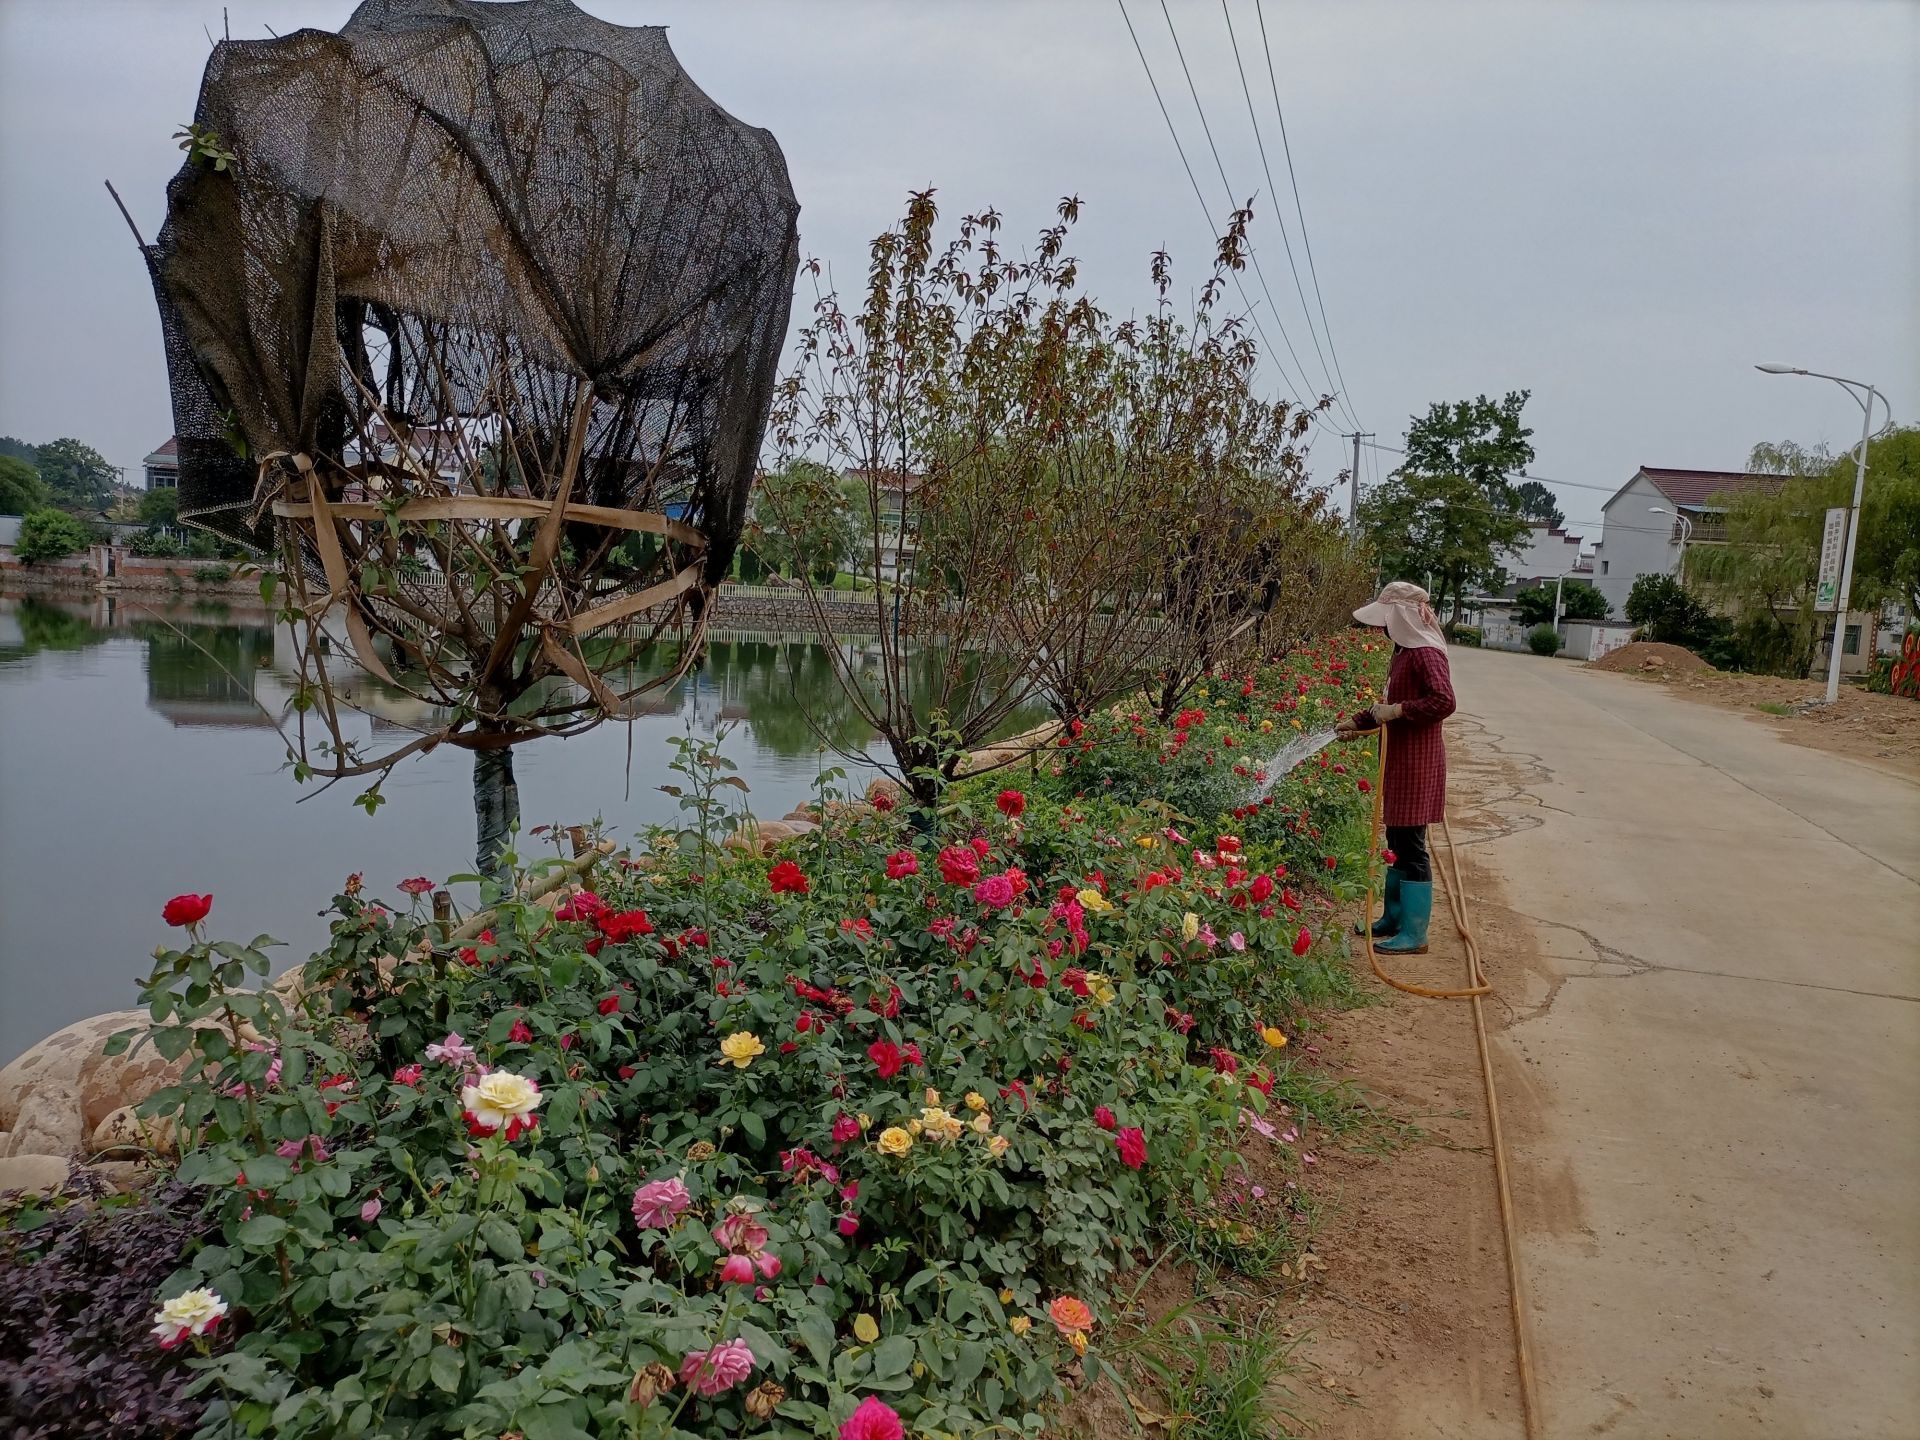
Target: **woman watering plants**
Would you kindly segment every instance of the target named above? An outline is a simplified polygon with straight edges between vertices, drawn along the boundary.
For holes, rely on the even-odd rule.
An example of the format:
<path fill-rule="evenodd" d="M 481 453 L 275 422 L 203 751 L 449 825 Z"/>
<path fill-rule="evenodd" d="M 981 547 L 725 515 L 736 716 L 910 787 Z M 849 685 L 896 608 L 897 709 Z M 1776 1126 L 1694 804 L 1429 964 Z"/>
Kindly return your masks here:
<path fill-rule="evenodd" d="M 1352 612 L 1361 624 L 1384 628 L 1394 645 L 1384 701 L 1343 721 L 1335 734 L 1348 741 L 1385 727 L 1387 747 L 1382 793 L 1386 845 L 1394 860 L 1386 875 L 1385 912 L 1371 927 L 1377 953 L 1419 954 L 1427 951 L 1433 889 L 1427 826 L 1444 818 L 1446 761 L 1441 722 L 1456 710 L 1444 637 L 1426 591 L 1408 582 L 1389 582 L 1376 600 Z"/>

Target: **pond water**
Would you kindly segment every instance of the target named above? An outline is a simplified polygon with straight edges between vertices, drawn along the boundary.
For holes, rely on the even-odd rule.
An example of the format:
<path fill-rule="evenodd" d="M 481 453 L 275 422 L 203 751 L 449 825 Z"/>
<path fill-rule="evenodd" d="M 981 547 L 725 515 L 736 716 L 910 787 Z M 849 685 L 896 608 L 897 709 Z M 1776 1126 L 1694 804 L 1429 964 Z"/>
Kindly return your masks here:
<path fill-rule="evenodd" d="M 412 875 L 445 876 L 473 868 L 471 753 L 448 747 L 401 762 L 384 788 L 388 802 L 371 817 L 351 803 L 361 785 L 348 781 L 317 795 L 284 770 L 285 747 L 261 709 L 278 713 L 292 690 L 284 636 L 259 609 L 0 596 L 0 1064 L 66 1022 L 131 1004 L 155 946 L 175 939 L 158 917 L 165 899 L 180 892 L 213 893 L 216 933 L 245 940 L 264 932 L 289 943 L 274 953 L 282 966 L 304 958 L 327 936 L 321 910 L 349 872 L 363 872 L 368 893 L 399 902 L 393 883 Z M 515 750 L 524 825 L 582 823 L 600 815 L 618 836 L 679 813 L 657 786 L 670 782 L 671 736 L 728 734 L 723 746 L 751 790 L 743 801 L 757 815 L 776 818 L 810 798 L 821 770 L 839 764 L 861 785 L 867 776 L 821 745 L 820 734 L 856 756 L 880 751 L 836 683 L 829 651 L 809 638 L 731 634 L 714 640 L 705 667 L 652 697 L 647 714 L 569 738 L 536 740 Z M 363 737 L 405 740 L 411 702 L 398 698 L 361 727 Z M 1011 717 L 1007 734 L 1045 718 L 1037 704 Z M 862 642 L 845 640 L 844 651 L 859 660 Z"/>

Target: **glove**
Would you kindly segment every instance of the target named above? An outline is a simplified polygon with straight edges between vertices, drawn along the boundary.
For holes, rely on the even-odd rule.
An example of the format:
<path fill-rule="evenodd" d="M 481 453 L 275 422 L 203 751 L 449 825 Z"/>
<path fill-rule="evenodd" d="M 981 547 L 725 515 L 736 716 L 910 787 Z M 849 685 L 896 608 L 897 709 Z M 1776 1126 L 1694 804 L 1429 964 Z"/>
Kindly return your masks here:
<path fill-rule="evenodd" d="M 1402 705 L 1382 702 L 1374 705 L 1365 713 L 1376 728 L 1400 717 L 1403 711 Z"/>
<path fill-rule="evenodd" d="M 1355 726 L 1351 718 L 1340 720 L 1334 731 L 1335 741 L 1348 742 L 1358 739 L 1362 733 L 1359 728 Z"/>

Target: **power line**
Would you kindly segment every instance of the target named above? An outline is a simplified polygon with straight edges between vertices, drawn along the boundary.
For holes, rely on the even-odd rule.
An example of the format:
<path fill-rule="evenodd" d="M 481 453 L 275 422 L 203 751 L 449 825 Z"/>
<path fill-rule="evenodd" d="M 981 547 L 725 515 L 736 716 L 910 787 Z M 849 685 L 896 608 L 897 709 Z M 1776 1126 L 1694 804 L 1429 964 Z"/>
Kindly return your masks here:
<path fill-rule="evenodd" d="M 1618 492 L 1622 487 L 1618 485 L 1595 484 L 1591 482 L 1577 482 L 1557 479 L 1524 469 L 1518 472 L 1519 479 L 1539 481 L 1544 484 L 1565 486 L 1571 488 L 1590 490 L 1611 494 Z M 1369 441 L 1369 449 L 1404 456 L 1410 453 L 1403 448 Z"/>
<path fill-rule="evenodd" d="M 1213 225 L 1211 213 L 1177 132 L 1125 5 L 1125 0 L 1116 0 L 1148 79 L 1150 86 L 1186 173 L 1209 227 Z M 1237 272 L 1233 272 L 1233 278 L 1269 356 L 1294 399 L 1307 414 L 1326 428 L 1332 429 L 1316 409 L 1303 399 L 1301 392 L 1312 388 L 1309 383 L 1296 387 L 1275 352 L 1253 305 Z M 1303 383 L 1306 374 L 1302 366 Z"/>
<path fill-rule="evenodd" d="M 1283 153 L 1289 176 L 1305 252 L 1309 263 L 1309 271 L 1319 308 L 1322 326 L 1326 334 L 1328 350 L 1332 353 L 1334 374 L 1339 382 L 1341 393 L 1349 394 L 1324 306 L 1324 298 L 1319 284 L 1303 207 L 1301 201 L 1280 100 L 1270 47 L 1268 40 L 1261 0 L 1256 0 L 1256 13 L 1258 18 L 1263 48 L 1266 57 L 1274 103 L 1283 145 Z M 1299 279 L 1295 273 L 1296 285 Z M 1291 262 L 1291 252 L 1289 248 L 1289 258 Z"/>
<path fill-rule="evenodd" d="M 1329 390 L 1334 394 L 1355 431 L 1365 431 L 1344 391 L 1344 380 L 1336 385 L 1313 322 L 1313 315 L 1302 286 L 1283 215 L 1279 207 L 1278 188 L 1271 171 L 1250 88 L 1248 83 L 1227 0 L 1221 0 L 1224 18 L 1263 169 L 1271 193 L 1275 198 L 1275 213 L 1296 291 L 1309 325 L 1309 332 Z M 1327 341 L 1331 345 L 1330 332 Z"/>
<path fill-rule="evenodd" d="M 1166 0 L 1159 0 L 1161 8 L 1206 139 L 1226 191 L 1229 204 L 1234 204 L 1235 191 L 1227 176 L 1188 65 Z M 1308 388 L 1312 389 L 1308 373 L 1293 344 L 1280 317 L 1279 308 L 1270 291 L 1256 249 L 1249 238 L 1246 244 L 1258 281 L 1275 315 L 1275 322 L 1289 353 Z M 1332 386 L 1331 376 L 1327 376 L 1328 386 Z"/>

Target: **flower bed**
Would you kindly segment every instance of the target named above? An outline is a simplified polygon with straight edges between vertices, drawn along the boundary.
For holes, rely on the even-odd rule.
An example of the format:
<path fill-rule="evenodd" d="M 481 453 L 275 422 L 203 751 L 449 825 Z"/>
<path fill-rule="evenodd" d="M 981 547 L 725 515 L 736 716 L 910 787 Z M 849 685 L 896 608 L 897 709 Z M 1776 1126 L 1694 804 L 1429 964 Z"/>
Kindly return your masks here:
<path fill-rule="evenodd" d="M 716 845 L 730 765 L 708 747 L 682 745 L 684 830 L 656 832 L 638 858 L 557 906 L 508 901 L 471 942 L 448 942 L 424 912 L 426 881 L 404 882 L 405 912 L 342 893 L 329 951 L 308 964 L 299 1008 L 240 988 L 264 946 L 205 940 L 202 896 L 174 909 L 191 943 L 159 954 L 148 992 L 162 1053 L 195 1055 L 186 1079 L 147 1107 L 178 1114 L 189 1143 L 177 1179 L 205 1195 L 207 1235 L 152 1301 L 176 1383 L 205 1408 L 201 1433 L 584 1436 L 977 1434 L 996 1427 L 1034 1433 L 1066 1377 L 1100 1369 L 1104 1294 L 1161 1223 L 1237 1185 L 1243 1143 L 1274 1144 L 1267 1114 L 1295 1082 L 1286 1036 L 1302 1008 L 1341 991 L 1345 942 L 1326 939 L 1328 903 L 1359 887 L 1369 858 L 1363 781 L 1325 752 L 1254 800 L 1278 745 L 1368 703 L 1385 654 L 1345 635 L 1209 688 L 1169 727 L 1122 709 L 1070 730 L 1036 765 L 966 780 L 930 834 L 884 812 L 847 812 L 770 861 L 729 855 Z"/>

